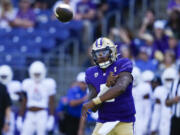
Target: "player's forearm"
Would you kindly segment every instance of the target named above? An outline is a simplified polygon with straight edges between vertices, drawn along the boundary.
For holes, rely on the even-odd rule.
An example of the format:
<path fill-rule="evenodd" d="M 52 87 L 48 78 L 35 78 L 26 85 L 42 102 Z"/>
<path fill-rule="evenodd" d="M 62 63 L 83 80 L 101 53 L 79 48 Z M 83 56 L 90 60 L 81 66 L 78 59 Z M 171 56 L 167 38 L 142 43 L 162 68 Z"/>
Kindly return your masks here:
<path fill-rule="evenodd" d="M 6 107 L 5 116 L 5 122 L 9 122 L 8 123 L 10 122 L 10 118 L 11 108 L 9 106 L 7 109 Z"/>
<path fill-rule="evenodd" d="M 27 99 L 23 98 L 21 103 L 21 107 L 19 113 L 20 116 L 23 116 L 25 112 Z"/>
<path fill-rule="evenodd" d="M 55 96 L 50 96 L 49 99 L 49 113 L 50 115 L 54 115 L 55 102 L 54 99 L 55 101 L 54 97 Z"/>
<path fill-rule="evenodd" d="M 96 97 L 97 95 L 96 88 L 95 90 L 94 86 L 93 86 L 89 84 L 88 85 L 89 91 L 90 91 L 88 95 L 88 100 L 90 100 Z M 100 106 L 101 105 L 98 105 L 94 107 L 91 109 L 93 112 L 96 112 Z"/>
<path fill-rule="evenodd" d="M 72 100 L 69 102 L 70 106 L 74 107 L 75 106 L 82 104 L 84 102 L 84 98 L 82 98 L 80 99 Z"/>
<path fill-rule="evenodd" d="M 113 98 L 115 98 L 125 92 L 128 86 L 132 81 L 132 75 L 130 73 L 126 72 L 125 72 L 121 74 L 118 79 L 115 85 L 108 90 L 107 92 L 100 96 L 101 103 L 102 102 L 103 102 L 107 100 L 109 100 Z"/>
<path fill-rule="evenodd" d="M 88 100 L 90 100 L 97 96 L 97 94 L 96 90 L 93 86 L 89 84 L 88 87 L 90 92 L 89 92 L 88 96 Z"/>
<path fill-rule="evenodd" d="M 167 99 L 166 102 L 166 106 L 172 106 L 174 104 L 174 100 L 172 99 Z"/>
<path fill-rule="evenodd" d="M 111 100 L 109 99 L 115 98 L 125 92 L 125 89 L 122 89 L 116 86 L 111 88 L 108 90 L 108 91 L 101 96 L 100 95 L 101 102 L 103 102 L 107 100 Z"/>
<path fill-rule="evenodd" d="M 85 127 L 86 119 L 80 119 L 79 127 L 79 131 L 80 130 L 84 131 Z"/>

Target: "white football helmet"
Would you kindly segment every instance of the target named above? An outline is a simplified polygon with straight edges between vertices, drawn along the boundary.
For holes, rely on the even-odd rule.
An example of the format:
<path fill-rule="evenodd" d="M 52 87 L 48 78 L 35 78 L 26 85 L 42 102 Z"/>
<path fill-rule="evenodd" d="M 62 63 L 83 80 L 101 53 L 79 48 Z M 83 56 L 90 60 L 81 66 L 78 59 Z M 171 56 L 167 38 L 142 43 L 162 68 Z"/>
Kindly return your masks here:
<path fill-rule="evenodd" d="M 137 86 L 139 84 L 140 80 L 141 72 L 139 68 L 137 67 L 133 67 L 132 74 L 134 80 L 133 81 L 133 86 Z"/>
<path fill-rule="evenodd" d="M 93 59 L 96 64 L 97 65 L 101 68 L 104 69 L 111 65 L 117 58 L 117 54 L 116 45 L 109 39 L 104 37 L 100 37 L 102 38 L 99 38 L 93 43 L 92 48 L 92 55 Z"/>
<path fill-rule="evenodd" d="M 177 78 L 178 78 L 178 72 L 173 68 L 168 68 L 165 70 L 164 71 L 162 74 L 161 79 L 163 84 L 166 88 L 170 89 L 173 81 Z"/>
<path fill-rule="evenodd" d="M 44 64 L 45 63 L 43 63 L 40 61 L 37 61 L 33 62 L 30 66 L 29 71 L 29 75 L 35 82 L 39 82 L 43 80 L 46 76 L 46 68 Z"/>
<path fill-rule="evenodd" d="M 5 85 L 6 85 L 11 81 L 13 77 L 13 73 L 11 67 L 7 65 L 3 65 L 1 66 L 0 67 L 0 82 L 4 84 Z"/>
<path fill-rule="evenodd" d="M 152 81 L 154 77 L 154 73 L 152 71 L 148 70 L 147 70 L 143 72 L 142 75 L 142 79 L 144 82 L 148 82 Z"/>
<path fill-rule="evenodd" d="M 85 82 L 85 72 L 82 72 L 78 73 L 77 78 L 76 76 L 76 81 L 81 82 Z"/>

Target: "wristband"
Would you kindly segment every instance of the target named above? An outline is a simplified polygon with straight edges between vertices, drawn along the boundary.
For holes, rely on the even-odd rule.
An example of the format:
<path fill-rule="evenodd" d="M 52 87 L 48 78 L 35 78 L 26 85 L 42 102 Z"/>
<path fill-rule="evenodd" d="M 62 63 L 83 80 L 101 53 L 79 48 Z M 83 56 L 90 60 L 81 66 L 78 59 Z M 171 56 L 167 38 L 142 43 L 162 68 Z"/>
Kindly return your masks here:
<path fill-rule="evenodd" d="M 101 104 L 102 102 L 100 98 L 101 97 L 95 97 L 97 98 L 93 98 L 92 100 L 95 105 Z"/>

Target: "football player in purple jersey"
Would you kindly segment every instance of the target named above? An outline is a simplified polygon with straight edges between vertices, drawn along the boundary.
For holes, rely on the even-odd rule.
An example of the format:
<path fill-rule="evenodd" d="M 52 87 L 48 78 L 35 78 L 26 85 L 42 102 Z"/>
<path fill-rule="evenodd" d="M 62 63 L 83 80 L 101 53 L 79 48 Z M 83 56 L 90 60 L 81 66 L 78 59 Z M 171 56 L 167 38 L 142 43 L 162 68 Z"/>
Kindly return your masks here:
<path fill-rule="evenodd" d="M 125 58 L 117 58 L 117 54 L 116 45 L 108 38 L 103 37 L 97 39 L 92 46 L 92 55 L 93 59 L 96 64 L 96 66 L 91 67 L 86 70 L 86 82 L 89 88 L 89 101 L 83 105 L 82 112 L 82 119 L 85 119 L 87 115 L 89 109 L 94 110 L 94 111 L 98 110 L 98 118 L 97 123 L 92 135 L 133 135 L 133 124 L 135 121 L 135 108 L 132 93 L 132 86 L 133 78 L 131 74 L 133 68 L 132 63 L 129 59 Z"/>

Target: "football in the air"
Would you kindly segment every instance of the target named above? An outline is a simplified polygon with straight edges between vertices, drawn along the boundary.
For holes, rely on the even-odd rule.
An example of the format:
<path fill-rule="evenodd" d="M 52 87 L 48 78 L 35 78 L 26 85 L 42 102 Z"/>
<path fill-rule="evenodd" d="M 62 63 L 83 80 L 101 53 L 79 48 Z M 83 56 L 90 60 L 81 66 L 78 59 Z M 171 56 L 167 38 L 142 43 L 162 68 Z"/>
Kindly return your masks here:
<path fill-rule="evenodd" d="M 55 15 L 58 20 L 62 22 L 68 22 L 72 20 L 73 16 L 73 11 L 71 7 L 69 6 L 71 5 L 65 4 L 60 4 L 56 7 L 55 11 Z"/>

